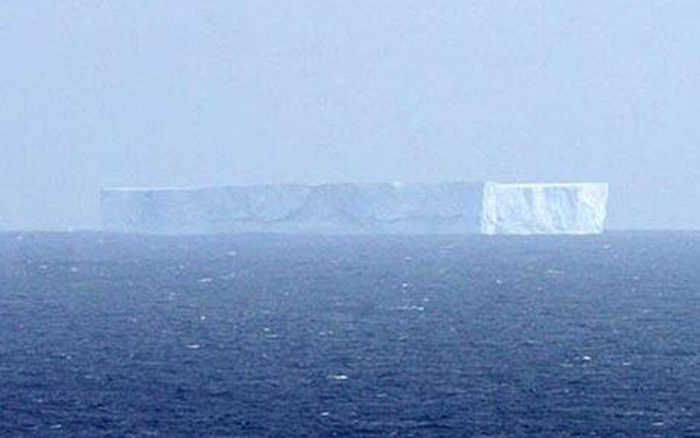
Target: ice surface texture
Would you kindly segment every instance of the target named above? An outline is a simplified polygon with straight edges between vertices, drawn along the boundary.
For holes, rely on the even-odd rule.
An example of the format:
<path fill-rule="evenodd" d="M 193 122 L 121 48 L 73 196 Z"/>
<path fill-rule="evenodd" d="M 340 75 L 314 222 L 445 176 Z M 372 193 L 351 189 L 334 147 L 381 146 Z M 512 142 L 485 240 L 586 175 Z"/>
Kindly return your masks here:
<path fill-rule="evenodd" d="M 451 182 L 430 184 L 414 183 L 265 185 L 240 187 L 148 189 L 105 189 L 102 194 L 102 215 L 104 228 L 111 231 L 172 234 L 187 233 L 264 232 L 299 233 L 472 233 L 498 234 L 569 233 L 576 234 L 602 232 L 607 196 L 607 186 L 599 184 L 541 185 L 517 185 L 486 183 Z"/>
<path fill-rule="evenodd" d="M 595 234 L 603 231 L 606 214 L 608 191 L 607 184 L 584 183 L 578 184 L 504 184 L 486 183 L 484 187 L 484 197 L 481 230 L 483 234 Z"/>

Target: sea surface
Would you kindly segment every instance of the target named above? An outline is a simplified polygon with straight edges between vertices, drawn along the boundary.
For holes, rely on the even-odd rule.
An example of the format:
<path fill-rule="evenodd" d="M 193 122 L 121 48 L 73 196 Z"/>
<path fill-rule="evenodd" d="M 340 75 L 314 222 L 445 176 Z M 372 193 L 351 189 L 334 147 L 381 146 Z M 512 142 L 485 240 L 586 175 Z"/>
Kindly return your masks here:
<path fill-rule="evenodd" d="M 700 234 L 660 232 L 570 237 L 404 236 L 270 236 L 146 237 L 89 233 L 0 235 L 0 437 L 373 437 L 592 437 L 700 437 Z"/>

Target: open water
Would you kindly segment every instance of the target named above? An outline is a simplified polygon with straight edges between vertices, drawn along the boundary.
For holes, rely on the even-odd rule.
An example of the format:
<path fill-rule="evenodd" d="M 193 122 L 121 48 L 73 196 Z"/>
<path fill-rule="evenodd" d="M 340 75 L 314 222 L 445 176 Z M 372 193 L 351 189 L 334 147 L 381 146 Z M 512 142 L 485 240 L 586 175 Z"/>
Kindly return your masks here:
<path fill-rule="evenodd" d="M 700 436 L 700 233 L 617 233 L 588 237 L 373 236 L 359 237 L 263 236 L 147 237 L 75 233 L 71 234 L 6 234 L 0 236 L 0 436 L 94 437 L 109 436 L 295 437 L 356 436 L 439 437 Z"/>

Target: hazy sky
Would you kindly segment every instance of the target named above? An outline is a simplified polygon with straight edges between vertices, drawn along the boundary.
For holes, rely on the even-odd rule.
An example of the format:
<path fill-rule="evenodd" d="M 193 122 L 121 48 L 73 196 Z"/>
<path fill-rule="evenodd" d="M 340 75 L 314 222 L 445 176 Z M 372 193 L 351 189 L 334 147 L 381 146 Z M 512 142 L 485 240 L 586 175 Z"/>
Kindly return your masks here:
<path fill-rule="evenodd" d="M 500 181 L 607 181 L 611 184 L 610 227 L 700 228 L 700 2 L 694 1 L 388 1 L 130 1 L 4 0 L 0 6 L 0 228 L 60 229 L 98 227 L 98 193 L 100 186 L 239 184 L 285 182 L 493 180 Z"/>

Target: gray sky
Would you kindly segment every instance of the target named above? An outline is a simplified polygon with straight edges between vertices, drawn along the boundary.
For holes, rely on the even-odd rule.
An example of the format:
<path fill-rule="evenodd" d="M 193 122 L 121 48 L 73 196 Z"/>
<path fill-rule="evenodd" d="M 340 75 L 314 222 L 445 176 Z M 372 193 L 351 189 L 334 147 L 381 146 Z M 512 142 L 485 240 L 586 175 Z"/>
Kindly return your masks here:
<path fill-rule="evenodd" d="M 504 181 L 610 181 L 610 226 L 614 228 L 700 228 L 700 1 L 665 1 L 374 1 L 209 1 L 205 2 L 4 0 L 0 6 L 0 228 L 62 229 L 98 227 L 98 189 L 106 185 L 203 185 L 284 182 L 489 180 Z"/>

